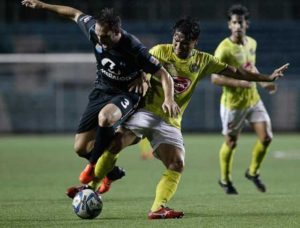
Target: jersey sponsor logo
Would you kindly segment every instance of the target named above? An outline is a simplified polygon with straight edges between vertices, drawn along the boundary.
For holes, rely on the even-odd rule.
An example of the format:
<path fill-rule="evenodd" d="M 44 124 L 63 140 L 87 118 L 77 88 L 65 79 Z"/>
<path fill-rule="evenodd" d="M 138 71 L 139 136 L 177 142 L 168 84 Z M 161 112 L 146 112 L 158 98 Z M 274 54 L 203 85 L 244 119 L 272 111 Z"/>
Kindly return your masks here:
<path fill-rule="evenodd" d="M 108 58 L 103 58 L 101 61 L 102 68 L 99 70 L 101 74 L 102 74 L 111 79 L 119 81 L 129 81 L 133 79 L 137 76 L 137 72 L 133 72 L 133 73 L 121 76 L 121 71 L 122 70 L 118 69 L 118 65 Z M 125 65 L 127 64 L 123 63 L 121 64 Z"/>
<path fill-rule="evenodd" d="M 188 89 L 191 84 L 191 80 L 187 78 L 179 76 L 175 77 L 173 77 L 174 83 L 174 89 L 176 94 L 180 94 L 184 92 Z"/>
<path fill-rule="evenodd" d="M 121 74 L 120 70 L 116 69 L 116 64 L 111 60 L 107 58 L 105 58 L 101 60 L 101 62 L 102 66 L 103 66 L 111 73 L 115 75 L 119 75 Z"/>
<path fill-rule="evenodd" d="M 196 64 L 191 64 L 189 67 L 190 72 L 194 73 L 198 71 L 200 67 L 200 66 Z"/>
<path fill-rule="evenodd" d="M 133 79 L 133 76 L 118 76 L 111 73 L 103 69 L 100 69 L 100 72 L 109 78 L 114 80 L 123 81 L 129 81 Z"/>
<path fill-rule="evenodd" d="M 243 69 L 250 71 L 253 69 L 253 66 L 251 62 L 247 62 L 243 65 Z"/>
<path fill-rule="evenodd" d="M 127 108 L 130 103 L 128 99 L 124 98 L 123 102 L 122 100 L 121 103 L 122 106 L 125 110 Z"/>

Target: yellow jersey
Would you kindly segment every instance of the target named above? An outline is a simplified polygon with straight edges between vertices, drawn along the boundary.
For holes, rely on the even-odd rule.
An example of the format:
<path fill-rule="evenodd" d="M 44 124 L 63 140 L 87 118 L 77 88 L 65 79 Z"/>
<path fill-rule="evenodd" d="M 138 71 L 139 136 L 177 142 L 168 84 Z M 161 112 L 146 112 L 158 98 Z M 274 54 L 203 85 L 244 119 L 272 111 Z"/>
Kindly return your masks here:
<path fill-rule="evenodd" d="M 256 48 L 257 44 L 255 40 L 247 35 L 246 39 L 246 43 L 244 45 L 240 45 L 233 42 L 228 38 L 225 38 L 218 46 L 215 52 L 215 56 L 221 61 L 226 63 L 237 68 L 241 67 L 247 70 L 251 71 L 256 61 Z M 250 88 L 238 88 L 226 86 L 223 86 L 223 92 L 221 98 L 221 104 L 230 109 L 245 109 L 250 107 L 256 104 L 260 99 L 256 86 L 256 83 L 253 84 L 255 85 Z"/>
<path fill-rule="evenodd" d="M 175 118 L 170 117 L 168 113 L 164 113 L 161 108 L 164 100 L 164 95 L 162 86 L 159 78 L 154 75 L 151 79 L 151 86 L 144 100 L 144 106 L 143 108 L 155 114 L 171 125 L 180 129 L 181 127 L 182 116 L 189 102 L 196 87 L 198 81 L 207 75 L 214 73 L 219 73 L 227 67 L 227 64 L 221 62 L 212 55 L 193 49 L 190 56 L 186 59 L 179 59 L 174 52 L 171 44 L 162 44 L 154 47 L 150 50 L 150 53 L 161 62 L 161 63 L 171 75 L 174 81 L 174 99 L 181 109 L 180 114 Z"/>

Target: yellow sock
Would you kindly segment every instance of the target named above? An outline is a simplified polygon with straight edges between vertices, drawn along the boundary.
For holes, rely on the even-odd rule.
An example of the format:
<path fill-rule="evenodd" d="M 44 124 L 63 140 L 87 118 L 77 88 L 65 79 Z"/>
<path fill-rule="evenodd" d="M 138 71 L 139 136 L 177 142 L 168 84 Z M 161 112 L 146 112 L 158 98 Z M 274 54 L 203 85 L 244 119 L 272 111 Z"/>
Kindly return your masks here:
<path fill-rule="evenodd" d="M 145 138 L 141 140 L 139 144 L 140 151 L 142 155 L 147 154 L 150 152 L 151 152 L 152 149 L 150 144 L 148 140 Z"/>
<path fill-rule="evenodd" d="M 249 174 L 254 176 L 254 175 L 258 174 L 258 170 L 268 150 L 268 146 L 263 145 L 260 140 L 258 140 L 255 145 L 252 152 L 252 157 L 249 169 Z"/>
<path fill-rule="evenodd" d="M 166 204 L 172 197 L 176 191 L 179 182 L 181 177 L 181 173 L 167 169 L 162 176 L 156 188 L 156 194 L 154 202 L 151 208 L 151 211 L 156 211 L 162 207 L 160 206 L 165 206 Z"/>
<path fill-rule="evenodd" d="M 235 150 L 233 150 L 224 142 L 222 146 L 221 147 L 219 154 L 219 158 L 221 177 L 221 181 L 223 182 L 227 182 L 231 180 L 231 176 L 233 160 L 233 157 Z"/>
<path fill-rule="evenodd" d="M 151 148 L 149 142 L 146 138 L 144 138 L 140 141 L 139 146 L 141 153 L 145 153 L 149 151 L 150 149 L 151 151 Z"/>
<path fill-rule="evenodd" d="M 118 154 L 113 154 L 106 150 L 98 160 L 96 164 L 94 172 L 95 172 L 95 176 L 94 180 L 89 183 L 89 186 L 93 188 L 95 191 L 99 186 L 100 182 L 113 168 L 114 167 L 118 157 Z"/>

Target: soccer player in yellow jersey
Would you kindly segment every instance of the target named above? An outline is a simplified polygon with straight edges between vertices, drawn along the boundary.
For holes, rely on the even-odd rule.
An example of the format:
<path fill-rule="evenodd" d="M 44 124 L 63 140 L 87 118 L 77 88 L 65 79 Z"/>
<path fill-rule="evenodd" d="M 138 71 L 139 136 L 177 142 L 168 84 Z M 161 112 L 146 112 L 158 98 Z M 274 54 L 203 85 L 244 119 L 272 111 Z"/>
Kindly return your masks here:
<path fill-rule="evenodd" d="M 185 150 L 181 130 L 181 124 L 182 116 L 190 100 L 197 83 L 206 75 L 210 75 L 213 73 L 223 74 L 231 77 L 248 80 L 271 81 L 283 75 L 286 65 L 274 71 L 274 73 L 268 77 L 259 73 L 254 73 L 233 67 L 221 62 L 213 56 L 207 53 L 201 52 L 195 49 L 200 31 L 199 25 L 196 21 L 189 18 L 178 20 L 173 29 L 173 40 L 172 44 L 163 44 L 153 47 L 149 52 L 159 60 L 162 64 L 173 77 L 175 89 L 175 100 L 181 109 L 180 114 L 176 117 L 169 116 L 164 112 L 160 110 L 163 100 L 163 92 L 159 77 L 152 76 L 151 81 L 151 87 L 145 97 L 143 107 L 133 114 L 128 121 L 124 124 L 115 138 L 113 143 L 110 147 L 99 159 L 95 168 L 95 178 L 89 185 L 90 188 L 97 190 L 99 186 L 99 183 L 114 166 L 117 158 L 117 154 L 125 147 L 135 143 L 141 138 L 145 137 L 149 140 L 154 151 L 154 156 L 162 162 L 166 168 L 156 188 L 156 195 L 152 206 L 148 215 L 148 219 L 159 219 L 180 218 L 185 214 L 181 211 L 176 211 L 166 206 L 175 193 L 181 177 L 184 167 Z M 69 197 L 73 196 L 78 189 L 74 188 L 69 190 Z"/>
<path fill-rule="evenodd" d="M 222 133 L 225 135 L 225 141 L 221 147 L 219 154 L 219 158 L 221 175 L 219 184 L 227 194 L 238 194 L 238 193 L 232 182 L 232 169 L 233 157 L 237 144 L 240 133 L 246 122 L 250 123 L 257 135 L 258 139 L 252 151 L 252 158 L 249 167 L 246 171 L 245 176 L 248 180 L 252 181 L 258 190 L 262 192 L 266 192 L 266 187 L 262 182 L 259 176 L 259 168 L 265 156 L 273 136 L 271 126 L 270 118 L 259 96 L 255 83 L 251 82 L 237 80 L 219 75 L 212 75 L 212 83 L 223 86 L 223 91 L 221 99 L 221 110 L 220 110 L 223 129 Z M 215 52 L 215 56 L 223 62 L 238 68 L 240 67 L 252 71 L 257 71 L 255 66 L 256 56 L 256 41 L 252 38 L 246 35 L 246 31 L 249 25 L 249 13 L 246 7 L 239 5 L 233 5 L 228 11 L 228 27 L 232 34 L 220 43 Z M 267 83 L 261 83 L 261 85 L 272 93 L 276 91 L 276 85 L 272 82 Z"/>

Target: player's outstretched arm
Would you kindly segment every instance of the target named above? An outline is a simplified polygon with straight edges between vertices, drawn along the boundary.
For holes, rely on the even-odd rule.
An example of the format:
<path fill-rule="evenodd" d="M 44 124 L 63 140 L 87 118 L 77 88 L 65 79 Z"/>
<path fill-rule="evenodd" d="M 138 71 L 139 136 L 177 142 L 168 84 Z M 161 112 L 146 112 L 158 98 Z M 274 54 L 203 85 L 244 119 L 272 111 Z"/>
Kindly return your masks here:
<path fill-rule="evenodd" d="M 48 4 L 44 2 L 36 0 L 24 0 L 20 3 L 26 7 L 28 7 L 34 9 L 42 9 L 55 13 L 59 15 L 67 18 L 76 22 L 77 22 L 78 17 L 83 13 L 81 11 L 74 8 L 68 6 L 58 5 Z"/>
<path fill-rule="evenodd" d="M 212 74 L 211 78 L 211 82 L 216 85 L 223 86 L 227 86 L 237 88 L 251 88 L 253 84 L 253 83 L 248 81 L 235 79 L 233 78 L 225 77 L 221 75 L 216 74 Z"/>
<path fill-rule="evenodd" d="M 278 87 L 277 84 L 276 84 L 273 82 L 260 82 L 260 84 L 259 82 L 260 86 L 269 92 L 269 94 L 273 94 L 277 92 Z"/>
<path fill-rule="evenodd" d="M 276 93 L 276 92 L 278 88 L 277 84 L 276 84 L 273 82 L 259 82 L 259 85 L 263 88 L 269 92 L 269 94 L 273 94 Z M 254 73 L 255 72 L 259 73 L 257 72 L 259 72 L 257 68 L 255 67 L 257 66 L 253 66 Z"/>
<path fill-rule="evenodd" d="M 256 72 L 252 72 L 245 70 L 241 68 L 237 68 L 230 66 L 229 66 L 219 73 L 225 76 L 231 77 L 237 79 L 251 81 L 255 81 L 270 82 L 274 81 L 283 76 L 285 71 L 288 69 L 289 63 L 286 64 L 274 70 L 274 71 L 270 76 L 266 75 Z"/>
<path fill-rule="evenodd" d="M 162 68 L 155 73 L 155 75 L 161 78 L 161 81 L 164 93 L 164 97 L 165 97 L 163 105 L 162 103 L 162 108 L 164 112 L 169 114 L 171 117 L 175 117 L 180 113 L 180 109 L 176 102 L 174 100 L 174 83 L 172 78 L 168 72 L 162 67 Z"/>

